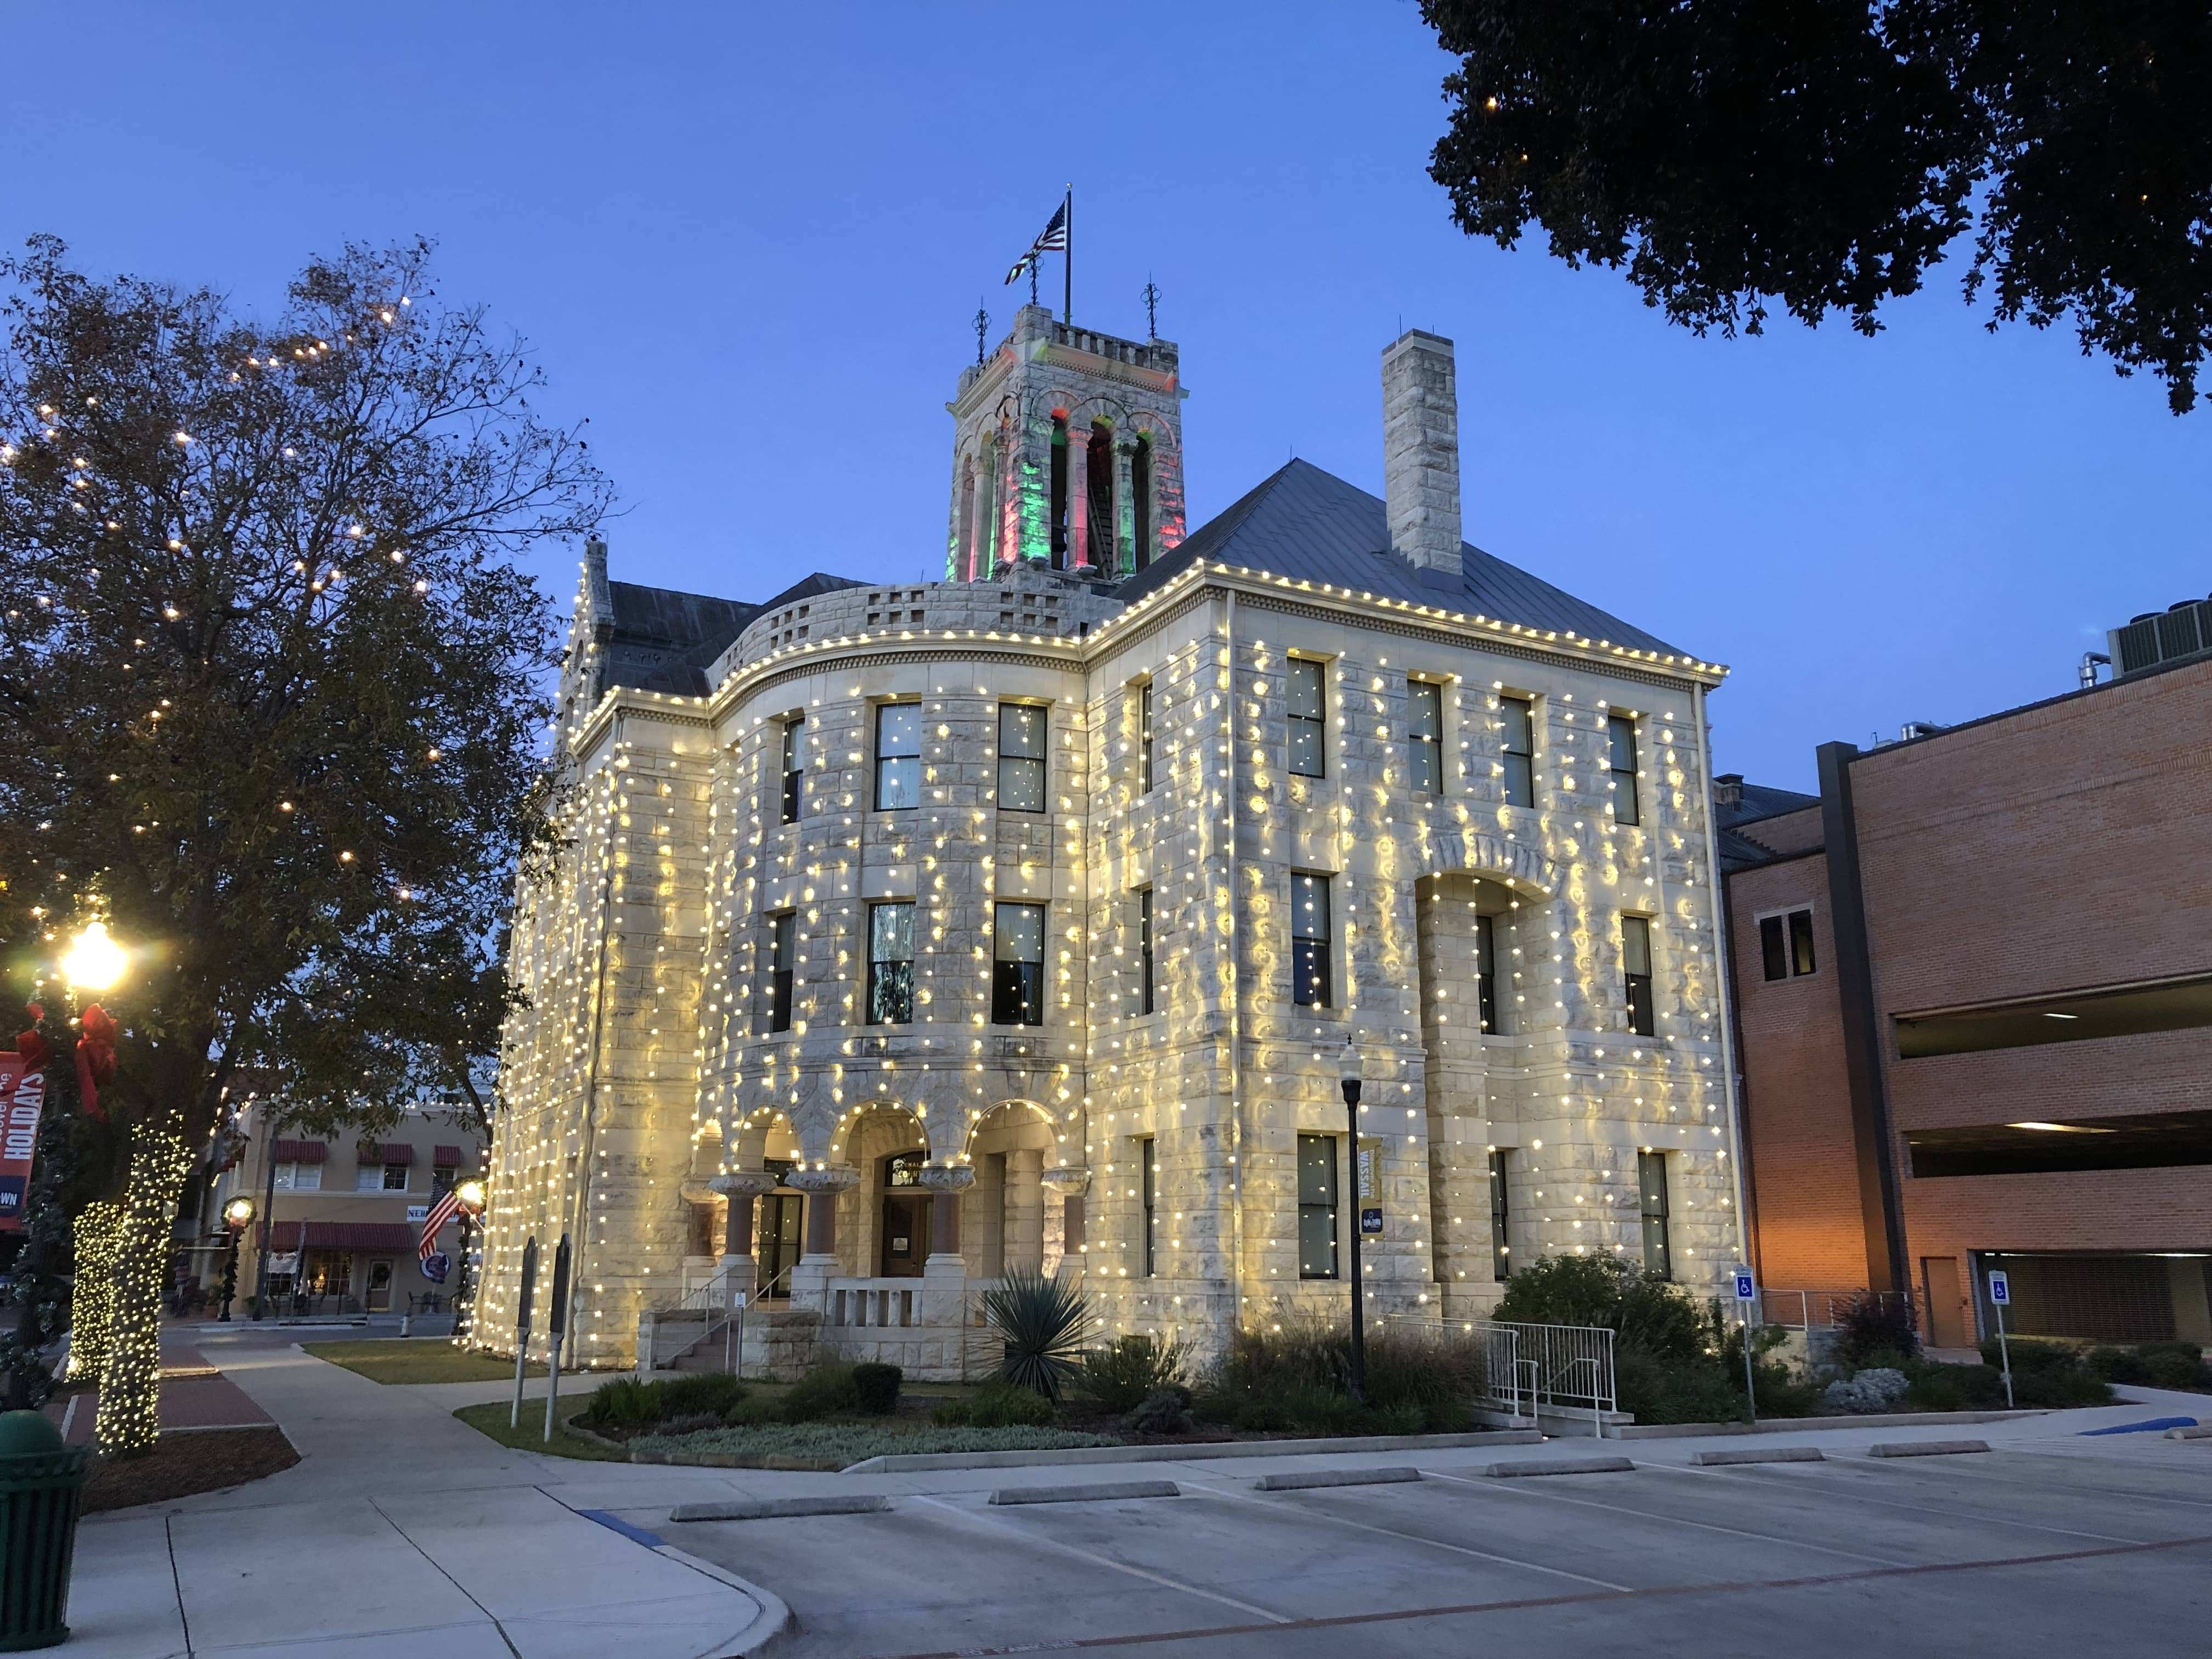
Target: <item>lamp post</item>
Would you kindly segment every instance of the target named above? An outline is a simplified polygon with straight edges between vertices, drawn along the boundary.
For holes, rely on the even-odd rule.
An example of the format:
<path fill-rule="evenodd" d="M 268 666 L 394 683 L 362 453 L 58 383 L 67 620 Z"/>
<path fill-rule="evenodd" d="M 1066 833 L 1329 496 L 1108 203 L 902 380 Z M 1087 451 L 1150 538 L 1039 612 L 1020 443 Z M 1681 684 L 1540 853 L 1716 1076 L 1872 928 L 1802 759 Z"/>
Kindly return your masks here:
<path fill-rule="evenodd" d="M 1349 1207 L 1340 1199 L 1340 1214 L 1349 1213 L 1349 1251 L 1351 1279 L 1351 1349 L 1349 1391 L 1354 1404 L 1364 1404 L 1364 1295 L 1359 1209 L 1358 1201 L 1358 1112 L 1363 1082 L 1360 1054 L 1352 1037 L 1347 1036 L 1340 1057 L 1339 1076 L 1347 1113 L 1347 1171 L 1353 1187 Z"/>
<path fill-rule="evenodd" d="M 455 1191 L 462 1226 L 459 1274 L 454 1294 L 454 1340 L 459 1341 L 464 1334 L 463 1310 L 469 1290 L 471 1241 L 475 1222 L 486 1206 L 486 1190 L 481 1180 L 471 1179 L 459 1183 Z"/>
<path fill-rule="evenodd" d="M 242 1231 L 252 1220 L 257 1209 L 254 1201 L 250 1196 L 241 1195 L 233 1199 L 225 1206 L 222 1212 L 228 1236 L 228 1243 L 222 1291 L 222 1304 L 217 1322 L 230 1322 L 232 1319 L 232 1303 L 235 1293 L 240 1241 Z"/>

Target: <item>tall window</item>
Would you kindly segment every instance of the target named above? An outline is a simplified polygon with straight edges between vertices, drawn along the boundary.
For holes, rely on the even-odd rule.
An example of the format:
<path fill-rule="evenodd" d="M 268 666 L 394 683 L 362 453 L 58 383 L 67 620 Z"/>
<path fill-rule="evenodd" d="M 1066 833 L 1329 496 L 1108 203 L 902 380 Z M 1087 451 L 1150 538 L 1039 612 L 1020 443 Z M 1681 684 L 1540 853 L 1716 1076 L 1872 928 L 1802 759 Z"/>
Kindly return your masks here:
<path fill-rule="evenodd" d="M 782 739 L 781 820 L 785 825 L 798 823 L 800 814 L 801 787 L 804 766 L 805 717 L 801 715 L 789 719 L 783 725 Z"/>
<path fill-rule="evenodd" d="M 1488 1162 L 1494 1280 L 1501 1283 L 1508 1279 L 1511 1273 L 1508 1165 L 1509 1152 L 1498 1148 L 1489 1152 Z"/>
<path fill-rule="evenodd" d="M 875 903 L 869 909 L 868 1023 L 872 1024 L 900 1024 L 912 1022 L 914 1004 L 913 902 Z"/>
<path fill-rule="evenodd" d="M 1407 737 L 1411 786 L 1416 790 L 1434 794 L 1442 792 L 1442 687 L 1435 683 L 1415 680 L 1408 684 L 1408 727 Z"/>
<path fill-rule="evenodd" d="M 1668 1200 L 1665 1153 L 1644 1151 L 1638 1154 L 1638 1173 L 1644 1267 L 1647 1272 L 1663 1279 L 1671 1279 L 1671 1259 L 1668 1231 Z"/>
<path fill-rule="evenodd" d="M 1036 904 L 999 903 L 994 906 L 994 943 L 991 1020 L 994 1024 L 1039 1025 L 1042 1024 L 1045 906 Z"/>
<path fill-rule="evenodd" d="M 1154 787 L 1154 747 L 1153 690 L 1148 682 L 1140 689 L 1139 703 L 1139 788 L 1141 793 L 1150 793 Z"/>
<path fill-rule="evenodd" d="M 1608 716 L 1607 726 L 1613 818 L 1617 823 L 1635 826 L 1641 822 L 1637 785 L 1638 763 L 1636 723 L 1632 716 L 1614 714 Z"/>
<path fill-rule="evenodd" d="M 1137 893 L 1139 965 L 1139 1013 L 1148 1015 L 1156 1012 L 1153 932 L 1153 890 L 1146 887 Z"/>
<path fill-rule="evenodd" d="M 1046 810 L 1047 774 L 1047 709 L 1034 705 L 1002 703 L 999 709 L 998 805 L 1001 811 L 1042 812 Z"/>
<path fill-rule="evenodd" d="M 1157 1273 L 1157 1144 L 1155 1139 L 1148 1138 L 1139 1141 L 1140 1160 L 1142 1225 L 1142 1273 L 1147 1278 Z"/>
<path fill-rule="evenodd" d="M 1816 970 L 1811 909 L 1802 908 L 1760 918 L 1759 925 L 1765 977 L 1769 981 L 1811 974 Z"/>
<path fill-rule="evenodd" d="M 1066 423 L 1062 420 L 1054 420 L 1051 443 L 1049 483 L 1050 507 L 1049 541 L 1050 568 L 1060 569 L 1066 568 L 1069 541 L 1069 513 L 1072 477 Z"/>
<path fill-rule="evenodd" d="M 880 811 L 911 808 L 919 805 L 921 705 L 917 703 L 881 704 L 877 708 L 875 807 Z"/>
<path fill-rule="evenodd" d="M 1496 1033 L 1498 1030 L 1497 996 L 1497 963 L 1494 919 L 1486 914 L 1475 916 L 1476 980 L 1480 1026 L 1484 1033 Z"/>
<path fill-rule="evenodd" d="M 772 917 L 769 1013 L 769 1030 L 773 1032 L 787 1032 L 792 1028 L 795 975 L 795 913 L 784 912 Z"/>
<path fill-rule="evenodd" d="M 1501 696 L 1499 704 L 1503 730 L 1504 799 L 1507 804 L 1527 807 L 1534 805 L 1534 734 L 1533 704 L 1528 698 Z"/>
<path fill-rule="evenodd" d="M 1139 434 L 1132 455 L 1131 490 L 1132 494 L 1134 568 L 1140 571 L 1151 562 L 1152 532 L 1152 453 L 1149 434 Z"/>
<path fill-rule="evenodd" d="M 1294 774 L 1315 777 L 1325 776 L 1325 707 L 1324 665 L 1317 660 L 1293 658 L 1287 662 L 1288 739 L 1288 769 Z"/>
<path fill-rule="evenodd" d="M 1301 1279 L 1332 1279 L 1339 1277 L 1337 1247 L 1338 1176 L 1334 1136 L 1302 1133 L 1296 1138 L 1298 1209 L 1299 1273 Z"/>
<path fill-rule="evenodd" d="M 1326 1006 L 1331 1004 L 1330 941 L 1330 877 L 1295 872 L 1291 878 L 1291 934 L 1294 1001 L 1299 1006 Z"/>
<path fill-rule="evenodd" d="M 1621 920 L 1623 963 L 1630 1030 L 1644 1037 L 1656 1035 L 1656 1018 L 1653 998 L 1650 921 L 1641 916 L 1624 915 Z"/>

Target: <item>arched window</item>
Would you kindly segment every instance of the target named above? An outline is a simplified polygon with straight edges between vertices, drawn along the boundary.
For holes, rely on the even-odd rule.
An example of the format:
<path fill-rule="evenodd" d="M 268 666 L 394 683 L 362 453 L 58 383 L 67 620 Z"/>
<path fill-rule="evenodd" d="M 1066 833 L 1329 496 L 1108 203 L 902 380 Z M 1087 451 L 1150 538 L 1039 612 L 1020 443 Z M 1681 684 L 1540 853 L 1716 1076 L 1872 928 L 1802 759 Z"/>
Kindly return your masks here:
<path fill-rule="evenodd" d="M 1064 417 L 1054 416 L 1051 441 L 1049 494 L 1049 562 L 1053 569 L 1066 568 L 1069 538 L 1070 469 L 1067 424 Z"/>
<path fill-rule="evenodd" d="M 1152 453 L 1149 434 L 1139 434 L 1132 459 L 1131 487 L 1133 498 L 1133 566 L 1140 571 L 1149 564 L 1152 556 Z"/>
<path fill-rule="evenodd" d="M 1090 430 L 1085 494 L 1087 505 L 1086 546 L 1090 562 L 1103 570 L 1118 574 L 1113 509 L 1114 428 L 1109 423 L 1094 421 Z"/>

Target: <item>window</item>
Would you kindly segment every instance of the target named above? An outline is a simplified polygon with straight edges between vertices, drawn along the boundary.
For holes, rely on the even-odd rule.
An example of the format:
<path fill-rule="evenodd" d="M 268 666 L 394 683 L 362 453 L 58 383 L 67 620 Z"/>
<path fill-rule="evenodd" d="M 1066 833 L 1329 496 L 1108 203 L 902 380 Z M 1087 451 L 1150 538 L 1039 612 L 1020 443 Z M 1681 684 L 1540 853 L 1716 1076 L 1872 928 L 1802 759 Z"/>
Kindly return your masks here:
<path fill-rule="evenodd" d="M 1508 1152 L 1500 1148 L 1489 1152 L 1488 1162 L 1494 1280 L 1503 1283 L 1510 1278 L 1511 1270 L 1510 1234 Z"/>
<path fill-rule="evenodd" d="M 796 823 L 799 818 L 802 773 L 804 767 L 805 719 L 801 714 L 784 721 L 782 734 L 781 823 Z"/>
<path fill-rule="evenodd" d="M 1607 721 L 1613 817 L 1617 823 L 1633 826 L 1641 823 L 1637 785 L 1638 764 L 1636 721 L 1632 715 L 1613 714 Z"/>
<path fill-rule="evenodd" d="M 357 1169 L 356 1192 L 403 1191 L 407 1189 L 409 1169 L 406 1164 L 365 1164 Z"/>
<path fill-rule="evenodd" d="M 430 1190 L 433 1198 L 441 1197 L 455 1185 L 459 1173 L 457 1170 L 451 1168 L 434 1168 L 432 1174 Z"/>
<path fill-rule="evenodd" d="M 998 806 L 1002 811 L 1042 812 L 1046 810 L 1047 762 L 1047 709 L 1032 705 L 1001 703 L 999 721 Z"/>
<path fill-rule="evenodd" d="M 1042 1021 L 1045 907 L 1035 904 L 999 903 L 994 906 L 994 952 L 991 1020 L 994 1024 L 1042 1025 Z"/>
<path fill-rule="evenodd" d="M 1528 698 L 1507 696 L 1499 699 L 1503 730 L 1504 799 L 1508 805 L 1534 807 L 1534 733 L 1533 703 Z"/>
<path fill-rule="evenodd" d="M 875 805 L 879 811 L 910 808 L 919 805 L 919 762 L 921 709 L 918 703 L 878 705 L 877 711 L 877 765 Z"/>
<path fill-rule="evenodd" d="M 1476 981 L 1480 1027 L 1484 1033 L 1496 1033 L 1499 1029 L 1497 1008 L 1497 965 L 1494 918 L 1486 914 L 1475 916 Z"/>
<path fill-rule="evenodd" d="M 1338 1277 L 1337 1237 L 1338 1176 L 1334 1136 L 1302 1133 L 1296 1138 L 1298 1208 L 1299 1277 L 1303 1279 L 1332 1279 Z"/>
<path fill-rule="evenodd" d="M 1144 1276 L 1152 1277 L 1157 1273 L 1156 1224 L 1157 1173 L 1156 1139 L 1146 1139 L 1140 1141 L 1141 1204 L 1143 1235 L 1141 1243 L 1142 1270 Z"/>
<path fill-rule="evenodd" d="M 1316 659 L 1294 659 L 1288 660 L 1286 690 L 1288 703 L 1288 763 L 1291 773 L 1314 777 L 1326 776 L 1324 733 L 1326 697 L 1323 677 L 1324 665 Z"/>
<path fill-rule="evenodd" d="M 1155 993 L 1153 929 L 1153 890 L 1146 887 L 1137 893 L 1139 967 L 1139 1013 L 1147 1015 L 1156 1012 Z"/>
<path fill-rule="evenodd" d="M 913 902 L 878 903 L 869 908 L 868 1023 L 872 1024 L 902 1024 L 912 1022 L 914 1004 Z"/>
<path fill-rule="evenodd" d="M 1648 1151 L 1638 1153 L 1638 1170 L 1644 1266 L 1647 1272 L 1662 1279 L 1672 1279 L 1668 1230 L 1668 1200 L 1665 1153 Z"/>
<path fill-rule="evenodd" d="M 1327 1006 L 1331 1003 L 1329 879 L 1328 876 L 1294 872 L 1291 878 L 1291 928 L 1294 1002 L 1300 1006 Z"/>
<path fill-rule="evenodd" d="M 1443 772 L 1441 746 L 1443 731 L 1442 687 L 1432 682 L 1414 680 L 1408 683 L 1408 747 L 1410 781 L 1414 790 L 1432 793 L 1441 793 Z"/>
<path fill-rule="evenodd" d="M 1154 749 L 1153 691 L 1149 682 L 1140 689 L 1139 702 L 1139 792 L 1149 794 L 1154 787 Z"/>
<path fill-rule="evenodd" d="M 1650 921 L 1647 918 L 1625 915 L 1621 919 L 1622 949 L 1630 1031 L 1647 1037 L 1656 1035 L 1656 1018 L 1653 1000 Z"/>
<path fill-rule="evenodd" d="M 1151 561 L 1152 550 L 1152 447 L 1149 434 L 1139 434 L 1131 456 L 1131 489 L 1133 512 L 1133 562 L 1138 571 L 1146 568 Z"/>
<path fill-rule="evenodd" d="M 280 1190 L 319 1191 L 322 1185 L 322 1167 L 319 1164 L 282 1162 L 276 1164 L 274 1172 L 275 1187 Z"/>
<path fill-rule="evenodd" d="M 1765 916 L 1759 921 L 1765 978 L 1770 981 L 1812 974 L 1816 969 L 1810 908 Z"/>
<path fill-rule="evenodd" d="M 795 977 L 795 913 L 787 912 L 772 916 L 769 1012 L 769 1030 L 773 1032 L 788 1031 L 792 1028 Z"/>

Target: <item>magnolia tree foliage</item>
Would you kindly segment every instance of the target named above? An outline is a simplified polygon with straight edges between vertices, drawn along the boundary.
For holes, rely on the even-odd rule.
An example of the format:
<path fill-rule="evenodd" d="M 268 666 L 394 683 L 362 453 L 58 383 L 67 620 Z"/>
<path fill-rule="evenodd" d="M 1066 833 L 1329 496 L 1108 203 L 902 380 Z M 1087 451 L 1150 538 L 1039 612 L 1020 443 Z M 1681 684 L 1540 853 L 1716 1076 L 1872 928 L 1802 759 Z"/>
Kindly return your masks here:
<path fill-rule="evenodd" d="M 586 532 L 608 495 L 579 433 L 539 419 L 528 400 L 540 380 L 520 342 L 491 330 L 483 310 L 436 301 L 425 246 L 347 249 L 300 272 L 277 318 L 258 322 L 219 294 L 130 277 L 102 282 L 71 268 L 61 243 L 42 236 L 0 267 L 6 343 L 0 379 L 0 938 L 12 984 L 27 989 L 78 922 L 96 913 L 132 954 L 127 977 L 105 1000 L 121 1024 L 116 1077 L 100 1101 L 119 1128 L 108 1181 L 126 1213 L 101 1433 L 108 1443 L 110 1395 L 150 1389 L 151 1317 L 182 1171 L 217 1126 L 228 1090 L 246 1078 L 299 1121 L 367 1127 L 424 1091 L 470 1096 L 508 1005 L 495 937 L 515 866 L 548 837 L 541 749 L 551 620 L 546 600 L 515 562 L 533 543 Z M 148 1399 L 118 1407 L 150 1419 Z"/>

